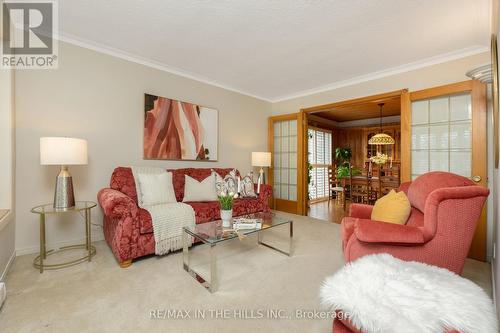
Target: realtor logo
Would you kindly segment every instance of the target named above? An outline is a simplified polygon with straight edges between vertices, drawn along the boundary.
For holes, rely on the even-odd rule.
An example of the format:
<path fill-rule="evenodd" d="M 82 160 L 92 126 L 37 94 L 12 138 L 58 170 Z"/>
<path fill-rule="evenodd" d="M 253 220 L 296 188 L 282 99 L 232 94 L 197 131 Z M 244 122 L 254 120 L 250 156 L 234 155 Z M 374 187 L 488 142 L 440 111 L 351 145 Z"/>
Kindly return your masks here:
<path fill-rule="evenodd" d="M 57 30 L 57 3 L 51 0 L 11 1 L 7 1 L 2 2 L 1 13 L 3 22 L 2 27 L 1 59 L 0 68 L 33 69 L 53 69 L 57 68 L 57 41 L 54 36 Z"/>

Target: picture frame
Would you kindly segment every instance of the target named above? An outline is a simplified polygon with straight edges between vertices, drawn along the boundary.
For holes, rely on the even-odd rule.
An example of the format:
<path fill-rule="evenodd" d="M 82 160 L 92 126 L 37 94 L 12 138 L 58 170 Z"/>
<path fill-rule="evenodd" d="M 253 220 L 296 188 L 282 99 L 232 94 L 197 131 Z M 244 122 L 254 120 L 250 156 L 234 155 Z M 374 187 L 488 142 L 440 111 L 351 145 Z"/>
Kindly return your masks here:
<path fill-rule="evenodd" d="M 218 109 L 151 94 L 144 93 L 143 150 L 143 159 L 150 160 L 163 160 L 196 161 L 214 162 L 218 161 L 219 120 Z"/>

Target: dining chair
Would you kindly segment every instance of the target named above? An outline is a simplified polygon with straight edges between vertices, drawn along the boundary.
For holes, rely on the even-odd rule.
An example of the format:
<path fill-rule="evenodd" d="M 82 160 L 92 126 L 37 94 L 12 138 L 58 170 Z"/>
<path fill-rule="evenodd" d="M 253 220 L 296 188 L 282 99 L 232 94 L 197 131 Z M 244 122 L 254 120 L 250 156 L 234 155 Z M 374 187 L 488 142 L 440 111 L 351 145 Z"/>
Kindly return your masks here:
<path fill-rule="evenodd" d="M 344 188 L 341 183 L 339 179 L 337 177 L 337 171 L 336 167 L 329 166 L 328 168 L 329 184 L 329 194 L 328 205 L 330 204 L 330 200 L 335 199 L 337 203 L 342 203 L 345 207 L 344 192 Z"/>

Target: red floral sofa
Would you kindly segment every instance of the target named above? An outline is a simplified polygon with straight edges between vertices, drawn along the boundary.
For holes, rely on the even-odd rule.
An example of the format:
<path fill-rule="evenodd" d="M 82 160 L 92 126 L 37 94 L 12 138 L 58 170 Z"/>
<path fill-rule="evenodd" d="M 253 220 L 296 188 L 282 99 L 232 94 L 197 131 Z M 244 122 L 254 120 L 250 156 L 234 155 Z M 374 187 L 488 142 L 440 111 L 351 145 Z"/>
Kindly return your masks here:
<path fill-rule="evenodd" d="M 103 212 L 104 217 L 103 226 L 105 238 L 115 256 L 122 267 L 127 267 L 131 265 L 133 259 L 155 253 L 155 245 L 151 215 L 145 210 L 138 207 L 136 187 L 131 168 L 127 167 L 118 167 L 113 172 L 110 182 L 110 188 L 104 188 L 98 192 L 97 198 Z M 272 194 L 271 185 L 261 185 L 259 197 L 235 199 L 232 213 L 236 216 L 260 212 L 266 212 L 270 210 L 268 200 Z M 181 202 L 184 196 L 185 174 L 200 181 L 211 175 L 211 168 L 186 168 L 181 169 L 167 170 L 172 172 L 174 189 L 177 201 Z M 194 208 L 197 224 L 208 222 L 220 219 L 220 210 L 218 201 L 211 202 L 186 202 Z M 223 169 L 213 168 L 222 178 L 233 169 L 227 168 Z"/>

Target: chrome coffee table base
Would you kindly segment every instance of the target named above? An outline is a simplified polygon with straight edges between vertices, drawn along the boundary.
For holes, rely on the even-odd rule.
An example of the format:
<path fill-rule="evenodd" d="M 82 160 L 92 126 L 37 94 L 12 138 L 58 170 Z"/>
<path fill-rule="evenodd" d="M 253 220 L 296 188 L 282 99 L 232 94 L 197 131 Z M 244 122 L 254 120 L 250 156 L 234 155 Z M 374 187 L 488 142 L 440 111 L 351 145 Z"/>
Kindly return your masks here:
<path fill-rule="evenodd" d="M 216 232 L 216 229 L 222 230 L 220 226 L 220 221 L 205 223 L 203 227 L 203 231 L 197 230 L 198 225 L 194 230 L 188 228 L 184 228 L 183 233 L 183 268 L 197 281 L 213 294 L 218 289 L 216 245 L 221 242 L 238 238 L 234 235 L 228 236 L 222 236 Z M 289 220 L 282 220 L 273 217 L 272 220 L 265 221 L 261 229 L 241 230 L 242 233 L 247 235 L 253 233 L 257 233 L 257 243 L 291 257 L 293 250 L 293 221 Z M 196 271 L 190 266 L 189 237 L 192 237 L 195 241 L 199 240 L 209 247 L 210 267 L 209 280 Z M 289 224 L 289 245 L 287 250 L 283 250 L 264 242 L 262 233 L 268 229 L 278 226 Z M 210 237 L 211 231 L 215 233 Z M 210 223 L 214 225 L 207 225 Z"/>

